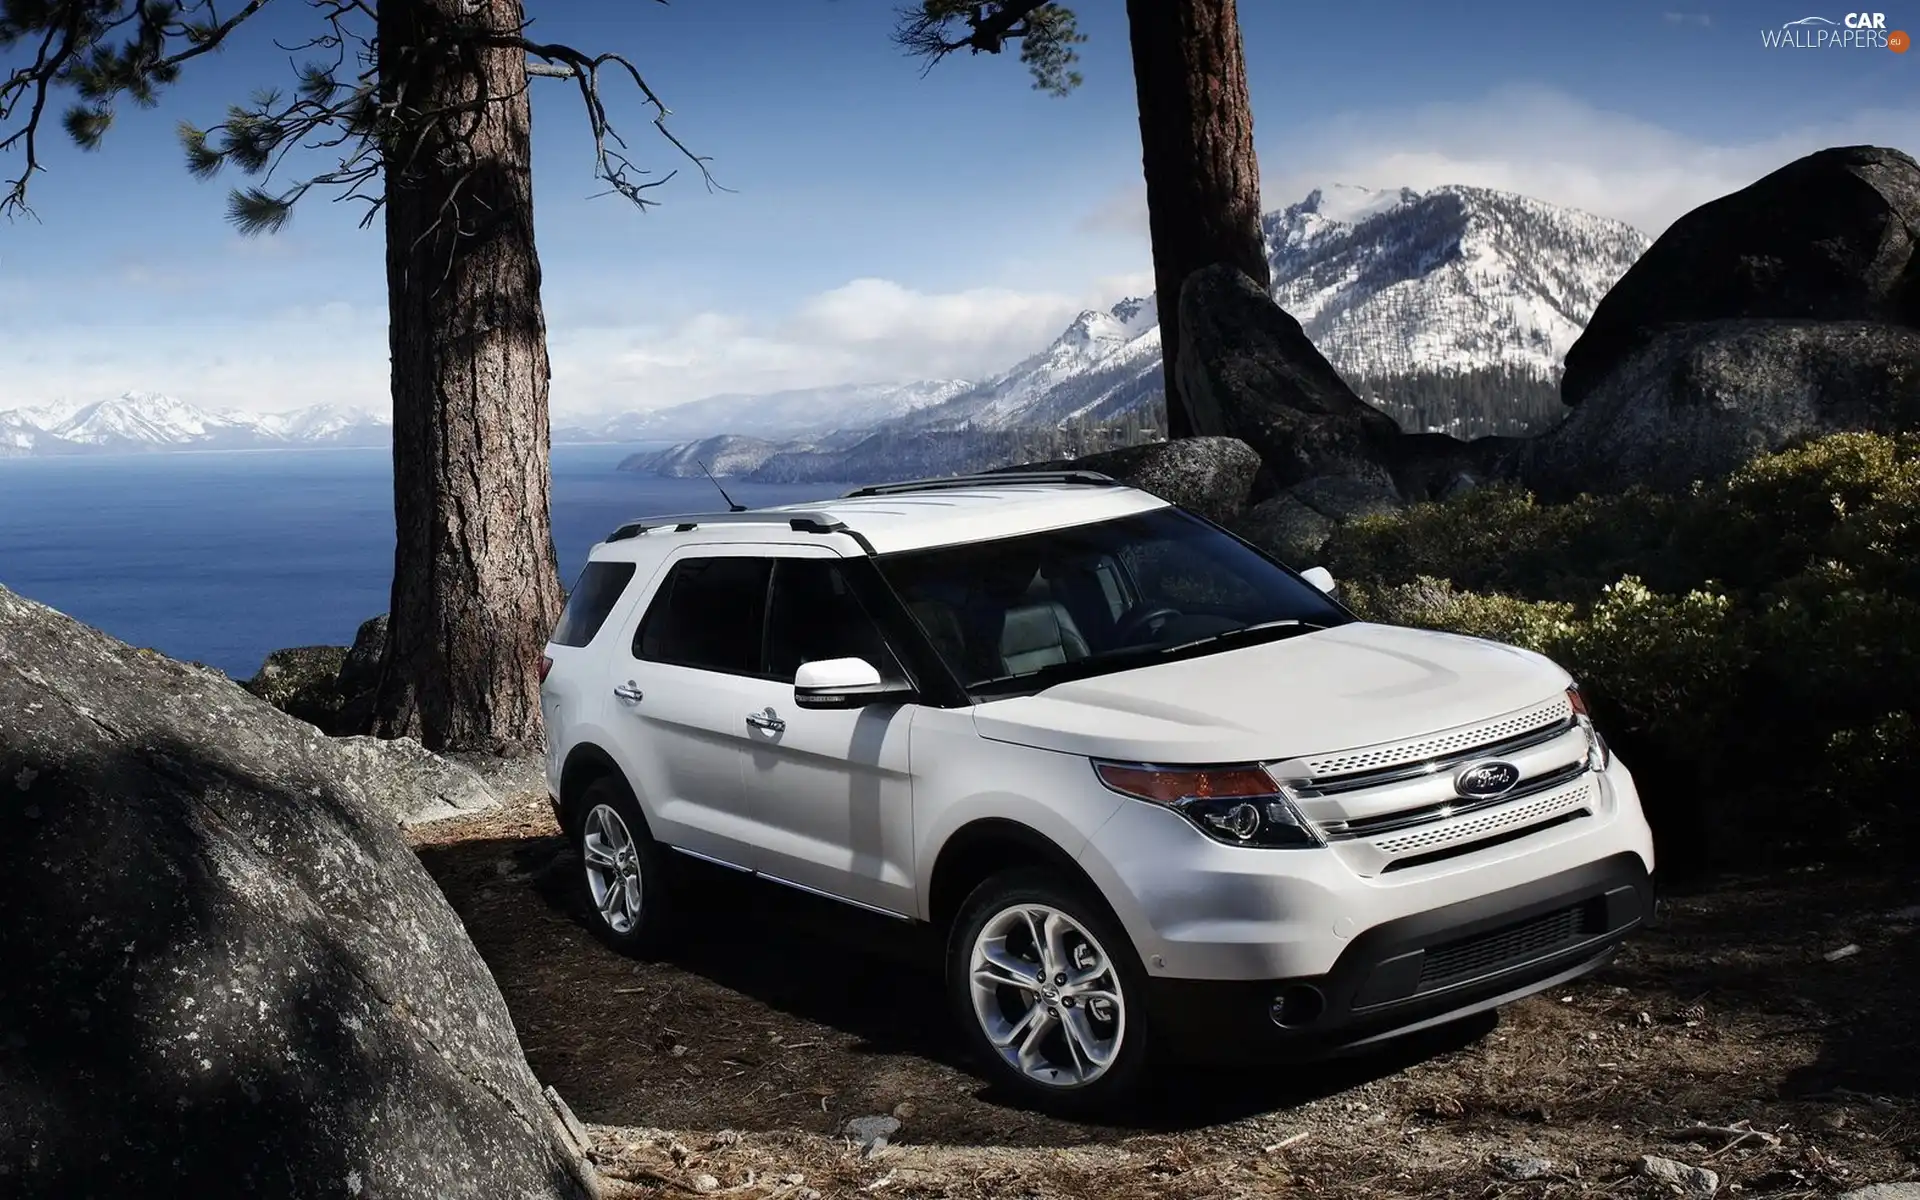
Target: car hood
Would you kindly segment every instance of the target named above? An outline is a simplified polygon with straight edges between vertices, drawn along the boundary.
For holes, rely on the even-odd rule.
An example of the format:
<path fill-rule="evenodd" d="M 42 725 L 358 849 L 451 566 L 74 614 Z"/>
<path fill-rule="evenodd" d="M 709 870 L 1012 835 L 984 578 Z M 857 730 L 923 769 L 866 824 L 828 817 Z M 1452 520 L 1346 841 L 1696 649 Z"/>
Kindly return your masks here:
<path fill-rule="evenodd" d="M 1542 655 L 1504 644 L 1449 634 L 1367 623 L 1354 623 L 1284 639 L 1062 683 L 1034 694 L 981 703 L 974 711 L 975 727 L 984 738 L 1091 757 L 1171 764 L 1279 760 L 1369 746 L 1467 725 L 1548 700 L 1569 686 L 1569 674 Z"/>

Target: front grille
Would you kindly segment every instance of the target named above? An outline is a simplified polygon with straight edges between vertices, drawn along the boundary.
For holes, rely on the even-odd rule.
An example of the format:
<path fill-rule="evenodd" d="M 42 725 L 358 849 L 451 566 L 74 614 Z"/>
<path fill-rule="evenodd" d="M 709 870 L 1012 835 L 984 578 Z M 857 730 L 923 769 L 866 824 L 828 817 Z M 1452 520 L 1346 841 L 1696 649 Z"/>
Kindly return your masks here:
<path fill-rule="evenodd" d="M 1323 784 L 1331 778 L 1380 772 L 1471 751 L 1491 749 L 1494 744 L 1520 738 L 1546 728 L 1567 723 L 1573 715 L 1570 701 L 1563 695 L 1526 710 L 1489 722 L 1433 735 L 1308 760 L 1306 764 L 1316 784 Z"/>
<path fill-rule="evenodd" d="M 1426 992 L 1485 977 L 1544 958 L 1603 933 L 1606 919 L 1599 900 L 1574 905 L 1480 934 L 1430 947 L 1424 957 L 1417 991 Z"/>

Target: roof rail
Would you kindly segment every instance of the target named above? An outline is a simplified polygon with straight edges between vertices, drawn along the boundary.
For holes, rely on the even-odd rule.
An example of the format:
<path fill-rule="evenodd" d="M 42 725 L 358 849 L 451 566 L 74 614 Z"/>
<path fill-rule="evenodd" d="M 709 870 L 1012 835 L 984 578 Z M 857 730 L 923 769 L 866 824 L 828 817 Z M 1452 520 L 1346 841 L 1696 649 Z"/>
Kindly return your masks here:
<path fill-rule="evenodd" d="M 1037 470 L 980 473 L 880 484 L 860 488 L 843 495 L 848 499 L 991 485 L 1022 485 L 1077 484 L 1097 486 L 1122 486 L 1118 481 L 1102 473 L 1085 470 Z"/>
<path fill-rule="evenodd" d="M 604 540 L 611 542 L 629 539 L 652 529 L 671 527 L 678 531 L 686 531 L 704 525 L 732 524 L 737 525 L 783 525 L 794 531 L 823 534 L 848 531 L 846 525 L 829 514 L 812 511 L 794 511 L 744 510 L 746 511 L 676 514 L 644 518 L 621 525 Z"/>

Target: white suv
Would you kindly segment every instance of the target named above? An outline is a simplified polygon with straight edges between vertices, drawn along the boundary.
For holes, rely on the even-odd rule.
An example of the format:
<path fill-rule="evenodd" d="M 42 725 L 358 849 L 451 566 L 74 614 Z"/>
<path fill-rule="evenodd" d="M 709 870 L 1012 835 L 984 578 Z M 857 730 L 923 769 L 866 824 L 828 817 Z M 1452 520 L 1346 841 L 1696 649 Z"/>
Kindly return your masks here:
<path fill-rule="evenodd" d="M 1297 573 L 1197 515 L 1090 471 L 964 477 L 866 488 L 829 503 L 655 518 L 626 525 L 593 549 L 542 661 L 550 793 L 584 861 L 581 881 L 603 937 L 631 953 L 655 951 L 673 922 L 672 851 L 941 931 L 950 999 L 985 1070 L 1013 1092 L 1055 1108 L 1086 1108 L 1124 1095 L 1148 1061 L 1348 1050 L 1500 1005 L 1591 971 L 1653 910 L 1653 843 L 1629 772 L 1610 756 L 1568 674 L 1543 656 L 1491 641 L 1361 622 L 1336 602 L 1324 570 Z"/>

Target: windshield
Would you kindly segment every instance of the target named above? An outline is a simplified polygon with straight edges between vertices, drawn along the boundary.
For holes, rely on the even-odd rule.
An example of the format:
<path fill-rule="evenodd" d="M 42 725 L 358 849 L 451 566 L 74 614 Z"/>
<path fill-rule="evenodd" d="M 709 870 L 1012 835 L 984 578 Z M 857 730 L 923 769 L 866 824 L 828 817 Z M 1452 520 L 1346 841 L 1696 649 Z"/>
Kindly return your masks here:
<path fill-rule="evenodd" d="M 1062 681 L 1307 633 L 1354 619 L 1319 590 L 1230 535 L 1170 506 L 1121 518 L 1003 539 L 878 556 L 876 563 L 950 668 L 970 693 L 992 695 L 1028 692 Z"/>

